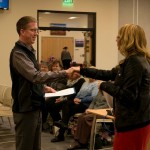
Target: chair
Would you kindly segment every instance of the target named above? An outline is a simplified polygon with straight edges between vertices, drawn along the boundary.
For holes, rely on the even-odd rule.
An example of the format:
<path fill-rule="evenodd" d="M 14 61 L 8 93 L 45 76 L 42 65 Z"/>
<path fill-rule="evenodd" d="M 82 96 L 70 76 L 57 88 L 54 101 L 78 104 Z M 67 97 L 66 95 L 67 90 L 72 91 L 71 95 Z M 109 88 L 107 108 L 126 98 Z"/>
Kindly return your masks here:
<path fill-rule="evenodd" d="M 3 103 L 4 105 L 9 107 L 11 110 L 12 104 L 12 100 L 11 91 L 11 87 L 6 87 L 4 95 L 4 99 Z"/>
<path fill-rule="evenodd" d="M 11 124 L 10 117 L 14 116 L 13 115 L 12 110 L 12 102 L 11 91 L 11 87 L 4 86 L 3 91 L 2 88 L 0 94 L 1 98 L 1 102 L 0 111 L 0 116 L 3 122 L 3 117 L 7 117 L 11 128 Z"/>
<path fill-rule="evenodd" d="M 94 150 L 95 141 L 96 129 L 97 123 L 113 123 L 113 118 L 115 117 L 112 117 L 112 119 L 105 118 L 101 119 L 98 118 L 96 114 L 93 120 L 93 123 L 91 131 L 90 142 L 90 150 Z M 106 99 L 107 103 L 109 107 L 108 109 L 111 111 L 112 114 L 113 103 L 113 99 L 112 96 L 111 96 L 107 93 L 103 91 L 103 93 Z"/>
<path fill-rule="evenodd" d="M 1 85 L 0 86 L 0 110 L 3 106 L 3 102 L 4 92 L 6 88 L 5 86 Z M 2 122 L 3 122 L 3 118 L 1 117 Z"/>
<path fill-rule="evenodd" d="M 147 150 L 150 150 L 150 139 L 149 139 L 147 147 Z"/>
<path fill-rule="evenodd" d="M 2 121 L 4 124 L 3 117 L 9 118 L 8 119 L 10 127 L 12 127 L 10 118 L 13 116 L 12 109 L 12 102 L 11 91 L 11 87 L 0 85 L 0 105 L 1 103 L 0 108 L 0 116 L 2 120 Z M 7 131 L 7 129 L 6 128 L 2 128 L 3 133 L 0 134 L 0 137 L 4 139 L 8 137 L 13 137 L 13 139 L 12 140 L 8 140 L 5 142 L 1 141 L 0 144 L 5 144 L 15 142 L 14 137 L 14 132 L 13 134 L 11 130 L 8 131 L 10 131 L 9 133 L 7 132 L 5 134 L 5 130 Z"/>
<path fill-rule="evenodd" d="M 107 93 L 108 92 L 103 91 L 103 94 L 106 99 L 108 105 L 111 110 L 113 107 L 113 97 Z"/>

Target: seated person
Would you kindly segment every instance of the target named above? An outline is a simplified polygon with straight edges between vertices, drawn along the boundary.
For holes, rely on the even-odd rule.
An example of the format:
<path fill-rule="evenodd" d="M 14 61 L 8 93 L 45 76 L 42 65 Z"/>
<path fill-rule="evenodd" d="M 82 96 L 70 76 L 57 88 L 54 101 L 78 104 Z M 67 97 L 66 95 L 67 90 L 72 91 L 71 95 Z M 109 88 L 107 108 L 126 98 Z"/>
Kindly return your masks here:
<path fill-rule="evenodd" d="M 41 60 L 40 66 L 40 70 L 46 72 L 50 71 L 49 70 L 48 66 L 48 62 L 42 61 Z"/>
<path fill-rule="evenodd" d="M 69 146 L 68 150 L 72 150 L 82 148 L 87 148 L 89 139 L 90 138 L 92 123 L 93 123 L 93 119 L 94 115 L 87 112 L 88 109 L 98 109 L 109 108 L 109 106 L 108 106 L 105 98 L 102 92 L 100 91 L 99 91 L 96 97 L 91 103 L 87 110 L 81 115 L 78 118 L 77 125 L 74 135 L 74 139 L 75 141 Z"/>
<path fill-rule="evenodd" d="M 65 78 L 61 78 L 53 80 L 52 81 L 47 83 L 47 87 L 48 86 L 56 90 L 57 91 L 62 90 L 66 88 L 67 88 L 67 80 L 69 79 Z M 51 65 L 50 64 L 49 70 L 53 72 L 57 72 L 63 69 L 62 68 L 60 61 L 56 60 L 54 60 Z M 42 109 L 42 125 L 43 123 L 42 127 L 44 131 L 44 126 L 48 127 L 47 126 L 47 122 L 46 124 L 48 113 L 48 111 L 46 107 L 46 104 L 43 104 Z M 47 68 L 43 65 L 47 65 L 43 62 L 41 66 L 42 71 L 44 68 L 46 72 L 46 70 L 45 68 Z"/>
<path fill-rule="evenodd" d="M 73 98 L 77 95 L 75 94 L 78 93 L 82 85 L 85 81 L 85 80 L 79 73 L 75 72 L 73 72 L 72 76 L 69 77 L 67 84 L 67 88 L 72 88 L 72 86 L 75 90 L 76 92 L 77 93 L 73 94 L 63 97 L 56 98 L 56 97 L 48 99 L 47 101 L 46 99 L 46 108 L 50 114 L 53 120 L 53 121 L 57 121 L 61 120 L 60 109 L 61 111 L 62 107 L 66 102 L 66 100 L 70 100 L 75 99 Z"/>
<path fill-rule="evenodd" d="M 66 88 L 67 88 L 66 84 L 67 86 L 67 80 L 69 79 L 65 78 L 59 78 L 61 79 L 53 80 L 51 82 L 47 83 L 47 85 L 58 91 L 61 90 L 65 89 Z M 50 66 L 49 65 L 49 70 L 53 72 L 57 72 L 61 70 L 62 70 L 62 68 L 61 64 L 59 60 L 54 60 Z"/>
<path fill-rule="evenodd" d="M 55 72 L 57 72 L 63 69 L 62 68 L 60 61 L 56 60 L 54 60 L 50 66 L 49 66 L 48 62 L 42 61 L 41 60 L 40 66 L 40 70 L 46 72 L 50 71 Z M 52 81 L 47 83 L 47 86 L 49 86 L 54 89 L 58 91 L 63 89 L 67 88 L 67 83 L 68 79 L 66 78 L 59 78 L 61 79 L 52 80 Z"/>
<path fill-rule="evenodd" d="M 69 100 L 63 105 L 62 110 L 62 120 L 55 122 L 55 125 L 59 127 L 60 127 L 58 136 L 51 140 L 51 142 L 55 142 L 64 141 L 64 134 L 68 124 L 70 117 L 77 113 L 81 113 L 85 112 L 85 111 L 89 106 L 93 99 L 95 99 L 96 96 L 99 90 L 98 89 L 98 81 L 94 80 L 96 79 L 89 78 L 89 81 L 85 82 L 84 83 L 74 99 L 73 100 Z"/>

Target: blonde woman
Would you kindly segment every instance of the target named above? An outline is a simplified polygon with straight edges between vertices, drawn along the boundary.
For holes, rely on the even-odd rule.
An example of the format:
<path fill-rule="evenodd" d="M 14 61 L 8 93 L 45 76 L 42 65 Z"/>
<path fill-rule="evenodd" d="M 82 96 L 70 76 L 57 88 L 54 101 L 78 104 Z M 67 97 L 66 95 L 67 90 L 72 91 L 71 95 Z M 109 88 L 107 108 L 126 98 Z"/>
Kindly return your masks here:
<path fill-rule="evenodd" d="M 105 80 L 100 83 L 99 88 L 113 96 L 114 100 L 114 104 L 115 126 L 116 130 L 114 142 L 114 150 L 147 150 L 147 144 L 150 137 L 150 56 L 148 53 L 146 36 L 144 30 L 138 25 L 131 24 L 127 24 L 120 28 L 118 35 L 116 40 L 119 52 L 126 58 L 116 67 L 111 70 L 100 70 L 92 68 L 87 68 L 73 67 L 74 70 L 85 76 L 90 77 L 101 80 Z M 110 80 L 114 81 L 113 83 L 108 81 Z"/>

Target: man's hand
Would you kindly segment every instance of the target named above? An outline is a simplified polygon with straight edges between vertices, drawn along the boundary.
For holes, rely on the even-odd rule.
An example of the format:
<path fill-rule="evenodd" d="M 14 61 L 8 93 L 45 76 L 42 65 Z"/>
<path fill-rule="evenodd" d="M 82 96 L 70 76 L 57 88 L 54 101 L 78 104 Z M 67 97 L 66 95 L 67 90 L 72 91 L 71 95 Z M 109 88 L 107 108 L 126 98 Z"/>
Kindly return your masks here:
<path fill-rule="evenodd" d="M 72 75 L 74 71 L 72 68 L 68 68 L 70 69 L 65 70 L 68 76 L 68 77 Z"/>
<path fill-rule="evenodd" d="M 70 67 L 74 70 L 72 71 L 79 72 L 80 72 L 80 66 L 76 66 L 78 67 Z"/>
<path fill-rule="evenodd" d="M 56 91 L 56 90 L 50 87 L 45 85 L 44 88 L 44 92 L 47 93 L 55 93 Z"/>

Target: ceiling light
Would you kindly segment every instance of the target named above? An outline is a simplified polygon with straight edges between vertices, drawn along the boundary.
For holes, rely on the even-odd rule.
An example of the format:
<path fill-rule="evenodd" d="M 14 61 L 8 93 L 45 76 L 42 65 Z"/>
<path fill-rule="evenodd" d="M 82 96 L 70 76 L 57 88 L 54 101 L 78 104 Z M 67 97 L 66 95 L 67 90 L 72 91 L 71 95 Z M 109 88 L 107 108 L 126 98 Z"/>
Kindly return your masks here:
<path fill-rule="evenodd" d="M 79 17 L 77 17 L 70 17 L 67 19 L 75 19 Z"/>
<path fill-rule="evenodd" d="M 44 14 L 51 14 L 51 12 L 44 12 Z"/>

